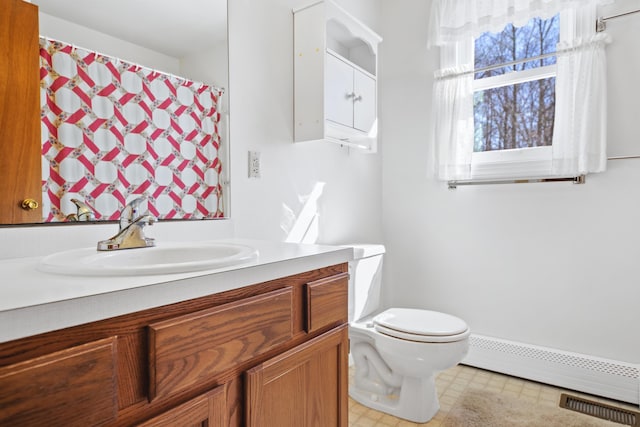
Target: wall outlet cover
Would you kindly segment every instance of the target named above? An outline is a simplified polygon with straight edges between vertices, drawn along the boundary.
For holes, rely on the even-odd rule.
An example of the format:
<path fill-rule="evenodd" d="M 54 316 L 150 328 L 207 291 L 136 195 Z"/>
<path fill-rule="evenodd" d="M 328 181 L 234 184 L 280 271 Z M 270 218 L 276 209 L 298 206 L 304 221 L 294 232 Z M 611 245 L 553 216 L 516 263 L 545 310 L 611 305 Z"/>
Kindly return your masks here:
<path fill-rule="evenodd" d="M 261 168 L 260 161 L 260 153 L 256 151 L 248 151 L 248 178 L 260 178 L 261 173 L 260 168 Z"/>

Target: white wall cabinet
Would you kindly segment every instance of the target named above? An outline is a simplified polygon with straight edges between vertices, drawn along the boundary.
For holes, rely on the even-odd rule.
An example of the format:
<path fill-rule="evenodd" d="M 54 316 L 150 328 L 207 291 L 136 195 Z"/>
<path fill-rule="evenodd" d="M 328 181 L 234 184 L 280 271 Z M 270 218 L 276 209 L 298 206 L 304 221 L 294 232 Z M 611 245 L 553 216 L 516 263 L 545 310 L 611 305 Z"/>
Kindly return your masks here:
<path fill-rule="evenodd" d="M 377 151 L 377 50 L 382 38 L 330 0 L 324 0 L 294 11 L 294 118 L 295 122 L 294 137 L 295 142 L 324 140 L 373 152 Z"/>

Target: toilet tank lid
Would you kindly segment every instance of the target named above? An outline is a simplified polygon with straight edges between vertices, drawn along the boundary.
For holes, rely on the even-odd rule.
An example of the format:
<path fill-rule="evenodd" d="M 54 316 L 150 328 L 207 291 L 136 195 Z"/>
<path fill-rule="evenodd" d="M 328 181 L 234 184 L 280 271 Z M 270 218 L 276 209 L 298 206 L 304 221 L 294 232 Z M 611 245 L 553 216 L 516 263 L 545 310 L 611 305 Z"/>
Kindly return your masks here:
<path fill-rule="evenodd" d="M 380 244 L 349 244 L 345 246 L 353 248 L 354 254 L 354 259 L 358 259 L 370 257 L 384 254 L 386 250 L 384 245 Z"/>

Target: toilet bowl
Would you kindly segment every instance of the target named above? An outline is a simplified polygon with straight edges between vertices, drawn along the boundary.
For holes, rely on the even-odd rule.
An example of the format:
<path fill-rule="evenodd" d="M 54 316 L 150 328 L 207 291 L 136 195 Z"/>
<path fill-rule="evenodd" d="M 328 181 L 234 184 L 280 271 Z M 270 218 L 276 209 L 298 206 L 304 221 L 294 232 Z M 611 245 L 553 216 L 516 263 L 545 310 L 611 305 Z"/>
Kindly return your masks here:
<path fill-rule="evenodd" d="M 351 356 L 355 370 L 354 378 L 349 387 L 349 394 L 356 401 L 366 406 L 401 418 L 420 423 L 429 421 L 440 410 L 435 384 L 435 374 L 458 364 L 467 353 L 470 330 L 464 321 L 452 315 L 428 310 L 405 308 L 390 308 L 378 313 L 380 298 L 380 277 L 384 247 L 380 245 L 354 245 L 354 260 L 350 265 L 350 290 L 349 331 Z"/>

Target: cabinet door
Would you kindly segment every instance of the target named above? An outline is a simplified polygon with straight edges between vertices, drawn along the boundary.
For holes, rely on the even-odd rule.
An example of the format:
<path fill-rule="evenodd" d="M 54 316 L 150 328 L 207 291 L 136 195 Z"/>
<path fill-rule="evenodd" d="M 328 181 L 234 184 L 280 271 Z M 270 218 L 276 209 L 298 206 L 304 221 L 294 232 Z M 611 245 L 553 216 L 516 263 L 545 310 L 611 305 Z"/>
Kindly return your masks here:
<path fill-rule="evenodd" d="M 354 95 L 353 80 L 353 68 L 348 64 L 330 54 L 326 54 L 326 69 L 325 119 L 353 128 L 353 99 Z"/>
<path fill-rule="evenodd" d="M 139 427 L 172 427 L 176 426 L 189 427 L 222 427 L 227 425 L 226 418 L 226 410 L 225 387 L 221 385 L 208 393 L 204 394 L 139 425 Z"/>
<path fill-rule="evenodd" d="M 246 423 L 247 427 L 318 426 L 337 426 L 346 427 L 348 422 L 348 359 L 348 334 L 347 325 L 343 325 L 307 342 L 248 371 L 246 375 Z"/>
<path fill-rule="evenodd" d="M 355 96 L 353 106 L 354 110 L 353 115 L 353 127 L 359 130 L 369 133 L 375 123 L 377 114 L 376 107 L 376 84 L 374 79 L 359 70 L 354 70 L 354 92 Z"/>
<path fill-rule="evenodd" d="M 2 49 L 0 53 L 0 133 L 3 153 L 0 157 L 0 168 L 2 175 L 0 182 L 0 223 L 7 224 L 42 222 L 42 207 L 27 211 L 20 206 L 24 199 L 33 199 L 41 205 L 41 162 L 39 72 L 38 11 L 37 6 L 20 0 L 10 0 L 3 3 L 3 10 L 0 14 L 0 27 L 2 31 Z"/>

